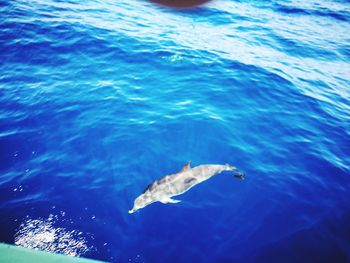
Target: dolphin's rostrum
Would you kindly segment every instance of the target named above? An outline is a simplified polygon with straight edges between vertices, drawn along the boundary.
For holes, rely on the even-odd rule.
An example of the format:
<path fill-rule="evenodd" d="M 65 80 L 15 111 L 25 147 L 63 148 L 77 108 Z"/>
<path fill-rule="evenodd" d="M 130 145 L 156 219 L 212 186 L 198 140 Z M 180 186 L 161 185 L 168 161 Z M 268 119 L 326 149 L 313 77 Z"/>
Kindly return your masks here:
<path fill-rule="evenodd" d="M 168 175 L 157 181 L 147 187 L 142 194 L 135 199 L 133 208 L 128 213 L 133 213 L 138 210 L 158 201 L 165 204 L 168 203 L 177 203 L 181 201 L 172 199 L 173 196 L 179 195 L 187 191 L 194 186 L 210 178 L 215 175 L 220 173 L 224 171 L 234 171 L 234 177 L 241 179 L 244 179 L 244 174 L 234 167 L 228 164 L 224 165 L 218 165 L 214 164 L 206 165 L 200 165 L 193 168 L 190 167 L 190 162 L 188 162 L 182 169 L 181 171 L 175 174 Z"/>

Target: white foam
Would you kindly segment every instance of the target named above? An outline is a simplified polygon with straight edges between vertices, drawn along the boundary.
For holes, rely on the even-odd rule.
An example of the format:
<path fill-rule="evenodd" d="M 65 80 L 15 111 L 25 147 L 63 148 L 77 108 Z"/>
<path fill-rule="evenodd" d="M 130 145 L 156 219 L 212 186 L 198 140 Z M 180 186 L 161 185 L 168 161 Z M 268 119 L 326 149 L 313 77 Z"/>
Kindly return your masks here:
<path fill-rule="evenodd" d="M 70 231 L 64 228 L 54 226 L 55 222 L 54 216 L 50 215 L 48 219 L 29 219 L 22 223 L 19 229 L 15 235 L 15 244 L 22 247 L 30 248 L 43 251 L 59 253 L 71 256 L 79 256 L 84 254 L 91 250 L 91 247 L 89 247 L 86 240 L 83 236 L 82 232 L 75 230 Z"/>

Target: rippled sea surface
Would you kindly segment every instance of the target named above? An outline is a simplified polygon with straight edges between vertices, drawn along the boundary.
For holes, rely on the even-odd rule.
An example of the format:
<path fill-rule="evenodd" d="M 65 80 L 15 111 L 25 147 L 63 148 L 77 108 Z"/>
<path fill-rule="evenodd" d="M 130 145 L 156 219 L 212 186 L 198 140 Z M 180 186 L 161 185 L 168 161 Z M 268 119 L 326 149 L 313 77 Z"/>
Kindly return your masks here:
<path fill-rule="evenodd" d="M 24 0 L 0 0 L 0 241 L 50 251 L 114 262 L 226 262 L 350 262 L 350 2 L 346 0 L 271 1 L 255 0 L 239 1 L 217 0 L 192 10 L 172 10 L 141 0 L 100 1 Z M 246 173 L 246 181 L 235 180 L 228 172 L 218 175 L 178 197 L 182 202 L 174 204 L 155 203 L 131 215 L 127 212 L 147 185 L 167 174 L 176 173 L 190 159 L 193 165 L 230 163 Z"/>

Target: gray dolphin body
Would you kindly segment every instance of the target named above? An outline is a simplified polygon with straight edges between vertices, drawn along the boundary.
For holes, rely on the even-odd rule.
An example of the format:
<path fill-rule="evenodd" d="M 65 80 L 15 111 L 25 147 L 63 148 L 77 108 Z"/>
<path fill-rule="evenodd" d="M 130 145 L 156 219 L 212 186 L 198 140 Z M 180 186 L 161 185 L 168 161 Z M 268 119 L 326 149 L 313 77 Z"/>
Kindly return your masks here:
<path fill-rule="evenodd" d="M 210 178 L 215 175 L 220 173 L 224 171 L 232 171 L 235 173 L 234 176 L 240 179 L 244 179 L 244 174 L 234 167 L 228 164 L 224 165 L 217 165 L 213 164 L 207 165 L 200 165 L 193 168 L 190 167 L 190 162 L 183 167 L 181 171 L 175 174 L 168 175 L 150 185 L 146 188 L 142 194 L 135 199 L 133 208 L 128 213 L 133 213 L 138 210 L 158 201 L 165 204 L 170 203 L 177 203 L 181 201 L 172 199 L 172 197 L 182 194 L 187 191 L 194 186 Z"/>

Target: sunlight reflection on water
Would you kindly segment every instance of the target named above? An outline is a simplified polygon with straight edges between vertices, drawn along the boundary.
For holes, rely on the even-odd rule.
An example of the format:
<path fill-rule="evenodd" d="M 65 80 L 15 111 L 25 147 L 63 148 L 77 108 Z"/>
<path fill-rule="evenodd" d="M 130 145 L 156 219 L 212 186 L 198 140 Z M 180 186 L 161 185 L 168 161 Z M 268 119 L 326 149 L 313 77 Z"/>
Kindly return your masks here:
<path fill-rule="evenodd" d="M 47 219 L 29 219 L 20 225 L 20 227 L 15 236 L 15 244 L 18 246 L 44 251 L 64 254 L 70 256 L 79 256 L 91 251 L 92 247 L 89 247 L 88 243 L 82 232 L 75 230 L 70 230 L 60 227 L 54 227 L 57 217 L 51 214 Z"/>

